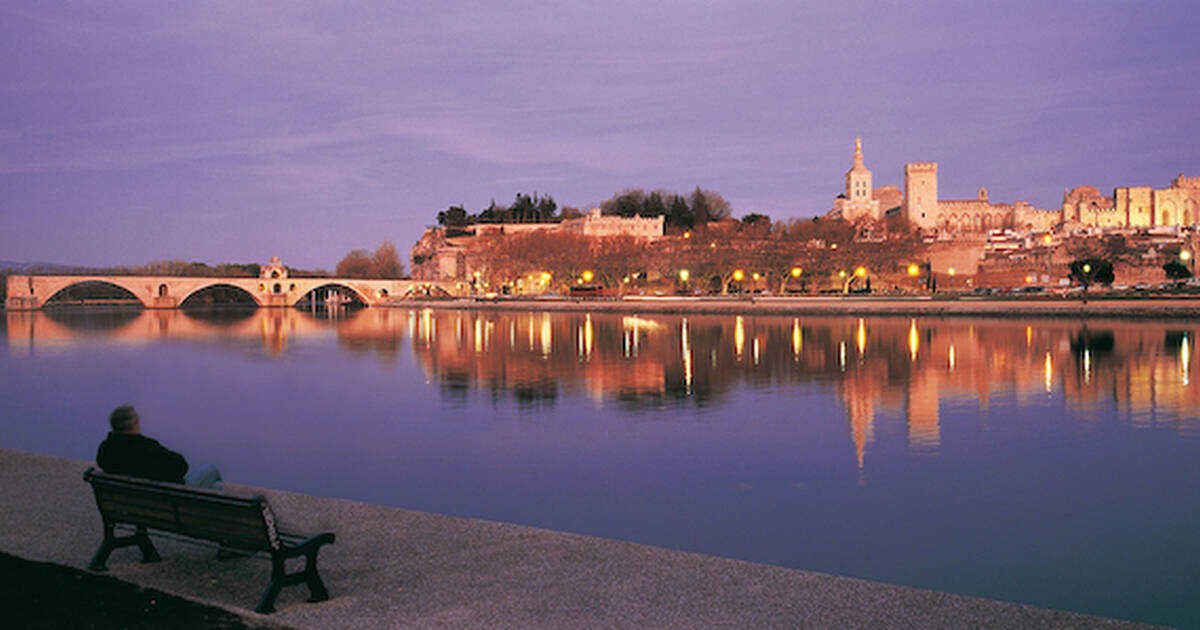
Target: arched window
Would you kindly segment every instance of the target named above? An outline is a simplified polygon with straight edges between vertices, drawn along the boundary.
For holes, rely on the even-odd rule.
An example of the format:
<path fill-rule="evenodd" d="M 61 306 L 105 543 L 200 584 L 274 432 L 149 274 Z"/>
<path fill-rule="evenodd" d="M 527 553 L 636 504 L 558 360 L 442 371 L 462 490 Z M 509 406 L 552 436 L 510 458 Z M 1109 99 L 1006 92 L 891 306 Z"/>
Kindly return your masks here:
<path fill-rule="evenodd" d="M 273 293 L 278 294 L 280 294 L 282 290 L 281 285 L 277 283 L 273 285 Z"/>
<path fill-rule="evenodd" d="M 158 291 L 158 297 L 164 297 L 168 296 L 168 288 L 166 284 L 159 284 Z"/>

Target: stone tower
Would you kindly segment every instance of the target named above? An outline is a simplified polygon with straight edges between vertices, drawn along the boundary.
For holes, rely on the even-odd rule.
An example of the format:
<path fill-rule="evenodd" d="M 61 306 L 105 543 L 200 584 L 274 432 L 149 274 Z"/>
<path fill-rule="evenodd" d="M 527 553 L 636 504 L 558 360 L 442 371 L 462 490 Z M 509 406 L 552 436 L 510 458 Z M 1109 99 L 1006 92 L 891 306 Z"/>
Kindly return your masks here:
<path fill-rule="evenodd" d="M 935 228 L 939 222 L 937 176 L 937 162 L 925 162 L 923 163 L 909 163 L 905 165 L 905 193 L 903 207 L 904 216 L 915 226 L 924 229 Z"/>
<path fill-rule="evenodd" d="M 840 212 L 841 217 L 849 221 L 854 221 L 862 218 L 881 219 L 881 214 L 879 201 L 874 199 L 871 171 L 864 166 L 864 160 L 862 151 L 861 138 L 856 138 L 852 168 L 845 174 L 845 186 L 844 199 L 838 199 L 835 203 L 835 210 Z"/>
<path fill-rule="evenodd" d="M 846 198 L 854 204 L 867 203 L 871 200 L 872 184 L 872 174 L 870 170 L 865 168 L 862 151 L 861 139 L 856 137 L 855 150 L 852 168 L 845 174 L 846 192 Z"/>

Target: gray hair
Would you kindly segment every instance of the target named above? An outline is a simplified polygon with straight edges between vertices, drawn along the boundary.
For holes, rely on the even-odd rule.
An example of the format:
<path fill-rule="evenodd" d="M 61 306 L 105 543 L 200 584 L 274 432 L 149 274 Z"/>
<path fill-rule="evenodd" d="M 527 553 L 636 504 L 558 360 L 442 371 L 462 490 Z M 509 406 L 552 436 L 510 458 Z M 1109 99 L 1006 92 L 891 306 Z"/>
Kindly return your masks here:
<path fill-rule="evenodd" d="M 117 433 L 125 433 L 130 432 L 137 428 L 139 423 L 139 416 L 135 408 L 131 405 L 122 405 L 113 410 L 109 419 L 112 430 Z"/>

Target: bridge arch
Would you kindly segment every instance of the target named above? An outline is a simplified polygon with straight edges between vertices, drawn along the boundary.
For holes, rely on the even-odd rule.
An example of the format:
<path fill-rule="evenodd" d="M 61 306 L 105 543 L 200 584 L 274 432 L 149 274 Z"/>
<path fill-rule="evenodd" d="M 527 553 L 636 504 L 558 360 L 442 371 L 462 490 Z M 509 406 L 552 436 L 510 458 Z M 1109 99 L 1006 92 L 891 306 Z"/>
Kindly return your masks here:
<path fill-rule="evenodd" d="M 78 281 L 67 281 L 42 302 L 42 306 L 51 306 L 67 304 L 76 300 L 80 302 L 89 301 L 93 302 L 109 300 L 127 302 L 134 302 L 138 306 L 143 308 L 147 306 L 143 300 L 139 298 L 136 291 L 137 287 L 127 286 L 123 283 L 111 280 L 86 277 L 80 277 Z M 72 294 L 82 291 L 87 291 L 94 294 L 99 293 L 99 295 L 88 298 L 81 296 L 73 298 Z"/>
<path fill-rule="evenodd" d="M 262 302 L 254 293 L 234 284 L 223 282 L 215 282 L 197 287 L 183 295 L 179 302 L 179 307 L 205 305 L 206 298 L 215 298 L 207 301 L 209 305 L 215 303 L 216 294 L 223 292 L 229 295 L 234 295 L 246 298 L 242 300 L 248 305 L 261 306 Z"/>
<path fill-rule="evenodd" d="M 366 306 L 371 304 L 372 300 L 359 289 L 344 283 L 334 281 L 314 285 L 307 291 L 298 297 L 293 304 L 293 306 L 303 303 L 315 301 L 319 302 L 325 298 L 319 292 L 336 289 L 343 294 L 347 294 L 351 297 L 351 301 L 361 306 Z"/>

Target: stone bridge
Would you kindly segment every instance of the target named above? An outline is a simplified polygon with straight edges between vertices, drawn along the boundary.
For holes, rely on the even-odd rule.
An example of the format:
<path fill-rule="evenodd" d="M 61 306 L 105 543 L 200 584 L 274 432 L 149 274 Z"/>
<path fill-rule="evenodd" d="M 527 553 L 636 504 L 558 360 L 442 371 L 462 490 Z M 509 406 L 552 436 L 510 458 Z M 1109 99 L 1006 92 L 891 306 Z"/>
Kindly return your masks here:
<path fill-rule="evenodd" d="M 39 309 L 63 290 L 85 283 L 100 283 L 117 287 L 129 292 L 144 308 L 178 308 L 199 292 L 214 288 L 231 288 L 240 291 L 256 304 L 263 307 L 291 307 L 315 289 L 324 289 L 322 296 L 332 293 L 361 301 L 366 307 L 412 297 L 465 295 L 470 288 L 466 283 L 350 278 L 291 278 L 276 257 L 271 264 L 263 267 L 259 278 L 231 277 L 61 275 L 12 275 L 8 277 L 6 307 L 10 310 L 28 310 Z"/>

